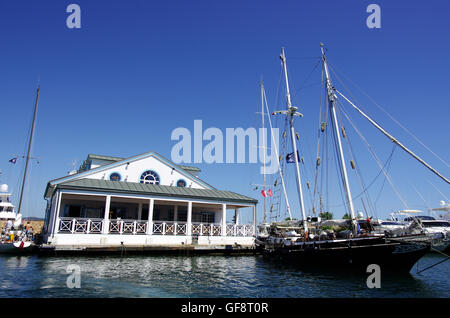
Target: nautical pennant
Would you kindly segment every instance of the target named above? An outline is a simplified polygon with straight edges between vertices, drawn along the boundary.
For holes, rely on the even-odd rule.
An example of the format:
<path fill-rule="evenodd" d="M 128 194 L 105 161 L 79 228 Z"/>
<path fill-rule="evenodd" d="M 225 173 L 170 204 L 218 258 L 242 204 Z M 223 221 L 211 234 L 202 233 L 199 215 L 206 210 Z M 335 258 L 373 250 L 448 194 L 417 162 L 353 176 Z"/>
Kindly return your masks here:
<path fill-rule="evenodd" d="M 262 190 L 261 193 L 263 197 L 268 197 L 266 196 L 272 197 L 273 195 L 273 193 L 271 189 L 267 190 L 269 191 Z"/>
<path fill-rule="evenodd" d="M 12 163 L 15 164 L 17 160 L 17 156 L 16 158 L 13 158 L 8 161 Z"/>
<path fill-rule="evenodd" d="M 294 152 L 287 154 L 286 157 L 286 162 L 289 163 L 295 163 L 295 161 Z M 299 154 L 297 149 L 297 158 L 299 162 L 300 160 Z"/>

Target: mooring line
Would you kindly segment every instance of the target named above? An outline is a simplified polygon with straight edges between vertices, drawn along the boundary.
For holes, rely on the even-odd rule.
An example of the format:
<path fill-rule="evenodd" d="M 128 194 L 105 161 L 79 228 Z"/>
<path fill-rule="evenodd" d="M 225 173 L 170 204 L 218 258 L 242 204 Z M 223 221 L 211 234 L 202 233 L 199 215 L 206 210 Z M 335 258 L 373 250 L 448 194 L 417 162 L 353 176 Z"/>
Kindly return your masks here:
<path fill-rule="evenodd" d="M 449 258 L 450 260 L 450 256 L 434 248 L 430 248 L 437 252 L 445 256 L 446 256 L 446 258 L 440 261 L 417 272 L 415 273 L 418 274 L 437 265 L 443 263 L 443 262 L 448 260 Z"/>

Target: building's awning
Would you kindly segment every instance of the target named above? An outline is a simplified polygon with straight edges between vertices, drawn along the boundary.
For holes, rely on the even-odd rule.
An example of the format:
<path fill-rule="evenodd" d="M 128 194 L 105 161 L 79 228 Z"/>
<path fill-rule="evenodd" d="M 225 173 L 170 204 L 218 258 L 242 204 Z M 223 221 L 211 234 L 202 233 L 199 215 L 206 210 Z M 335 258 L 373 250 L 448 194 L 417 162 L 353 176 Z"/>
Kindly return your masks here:
<path fill-rule="evenodd" d="M 91 179 L 85 178 L 61 183 L 56 185 L 56 189 L 61 189 L 82 190 L 96 192 L 126 193 L 129 194 L 140 194 L 164 197 L 174 197 L 186 199 L 199 199 L 247 204 L 255 205 L 258 201 L 258 200 L 229 191 L 190 188 L 188 187 L 179 187 L 148 184 L 129 182 L 125 182 L 105 180 Z"/>

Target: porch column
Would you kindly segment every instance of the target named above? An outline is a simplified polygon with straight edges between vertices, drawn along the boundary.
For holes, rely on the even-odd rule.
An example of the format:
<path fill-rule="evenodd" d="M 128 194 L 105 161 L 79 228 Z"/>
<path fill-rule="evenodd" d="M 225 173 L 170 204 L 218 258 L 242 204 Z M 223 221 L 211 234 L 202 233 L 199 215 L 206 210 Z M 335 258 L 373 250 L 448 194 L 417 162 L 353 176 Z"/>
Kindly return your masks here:
<path fill-rule="evenodd" d="M 222 236 L 226 236 L 226 204 L 222 204 L 222 215 L 221 234 Z"/>
<path fill-rule="evenodd" d="M 256 205 L 254 205 L 253 208 L 253 225 L 252 223 L 253 227 L 252 225 L 253 229 L 253 235 L 256 235 L 257 232 L 256 231 Z"/>
<path fill-rule="evenodd" d="M 62 193 L 59 191 L 57 195 L 57 205 L 55 208 L 55 213 L 53 218 L 54 220 L 54 222 L 52 230 L 52 237 L 58 232 L 60 220 L 60 208 L 62 196 Z"/>
<path fill-rule="evenodd" d="M 104 234 L 108 234 L 109 232 L 109 214 L 110 210 L 111 196 L 107 194 L 106 198 L 104 215 L 104 219 L 102 233 Z"/>
<path fill-rule="evenodd" d="M 151 198 L 149 200 L 148 218 L 147 229 L 147 233 L 148 235 L 152 235 L 153 231 L 153 214 L 154 204 L 154 200 L 155 199 Z"/>
<path fill-rule="evenodd" d="M 138 216 L 137 218 L 140 222 L 142 218 L 142 204 L 143 206 L 142 202 L 139 202 L 138 205 Z"/>
<path fill-rule="evenodd" d="M 186 234 L 187 236 L 191 236 L 192 234 L 192 202 L 190 201 L 188 202 L 187 217 L 187 223 Z"/>
<path fill-rule="evenodd" d="M 178 205 L 175 205 L 174 208 L 174 222 L 177 222 L 178 216 Z"/>
<path fill-rule="evenodd" d="M 239 223 L 239 208 L 235 208 L 235 224 L 238 225 Z"/>

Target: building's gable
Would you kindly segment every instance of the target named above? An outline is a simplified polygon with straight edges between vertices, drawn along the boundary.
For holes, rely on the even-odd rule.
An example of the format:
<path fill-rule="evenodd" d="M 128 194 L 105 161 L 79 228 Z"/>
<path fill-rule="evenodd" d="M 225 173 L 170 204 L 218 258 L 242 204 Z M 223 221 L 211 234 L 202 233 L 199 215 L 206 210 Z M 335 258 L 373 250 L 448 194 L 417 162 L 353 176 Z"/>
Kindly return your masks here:
<path fill-rule="evenodd" d="M 181 166 L 177 165 L 154 152 L 151 152 L 124 159 L 119 158 L 94 155 L 89 155 L 87 160 L 85 161 L 86 165 L 84 169 L 80 169 L 77 173 L 53 180 L 48 183 L 44 196 L 45 197 L 49 196 L 48 190 L 54 186 L 63 182 L 88 178 L 102 180 L 117 180 L 117 182 L 128 182 L 139 183 L 144 173 L 149 172 L 158 177 L 160 185 L 171 186 L 177 186 L 179 182 L 187 187 L 201 189 L 213 189 L 215 188 L 200 179 L 193 174 L 201 170 L 195 167 Z M 89 156 L 110 158 L 114 158 L 114 160 L 108 160 L 110 164 L 100 165 L 91 169 L 91 159 Z"/>
<path fill-rule="evenodd" d="M 108 165 L 108 168 L 104 169 L 98 169 L 101 170 L 83 177 L 85 178 L 107 180 L 115 181 L 115 176 L 121 180 L 119 181 L 140 183 L 143 176 L 146 172 L 149 172 L 159 179 L 159 185 L 172 186 L 177 186 L 177 182 L 181 180 L 188 187 L 203 189 L 207 189 L 207 187 L 197 178 L 181 169 L 177 169 L 164 162 L 155 156 L 151 155 L 137 160 L 129 161 L 122 161 L 116 164 Z"/>

